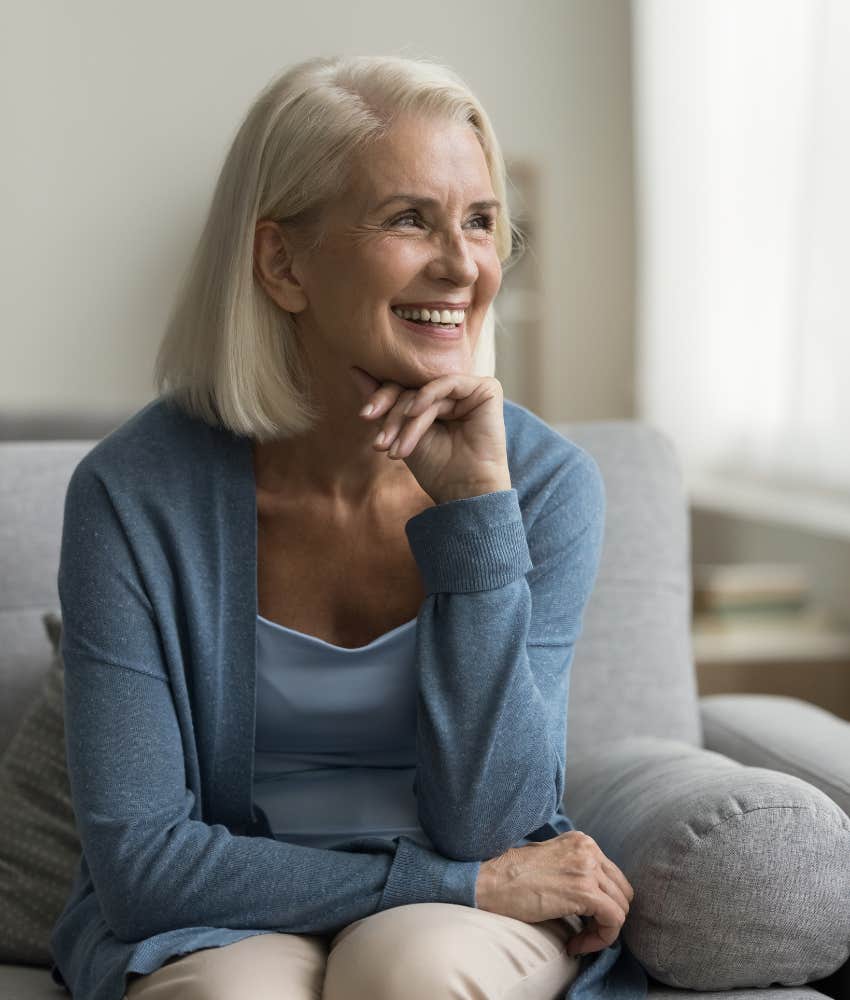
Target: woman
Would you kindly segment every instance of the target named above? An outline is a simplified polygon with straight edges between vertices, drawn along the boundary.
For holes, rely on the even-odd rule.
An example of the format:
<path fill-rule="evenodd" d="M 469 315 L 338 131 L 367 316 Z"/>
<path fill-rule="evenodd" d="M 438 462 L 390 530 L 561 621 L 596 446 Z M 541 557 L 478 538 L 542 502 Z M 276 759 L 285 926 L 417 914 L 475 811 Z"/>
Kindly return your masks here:
<path fill-rule="evenodd" d="M 637 996 L 616 940 L 634 894 L 624 875 L 562 812 L 569 670 L 603 543 L 604 489 L 594 459 L 523 408 L 505 399 L 493 372 L 493 301 L 512 247 L 502 157 L 487 116 L 457 75 L 428 61 L 363 57 L 309 60 L 289 70 L 261 93 L 234 140 L 219 180 L 204 233 L 156 361 L 159 396 L 102 441 L 77 465 L 67 492 L 60 567 L 69 774 L 83 853 L 71 896 L 53 932 L 54 976 L 80 1000 L 142 1000 L 495 997 L 594 997 L 609 969 L 606 997 Z"/>

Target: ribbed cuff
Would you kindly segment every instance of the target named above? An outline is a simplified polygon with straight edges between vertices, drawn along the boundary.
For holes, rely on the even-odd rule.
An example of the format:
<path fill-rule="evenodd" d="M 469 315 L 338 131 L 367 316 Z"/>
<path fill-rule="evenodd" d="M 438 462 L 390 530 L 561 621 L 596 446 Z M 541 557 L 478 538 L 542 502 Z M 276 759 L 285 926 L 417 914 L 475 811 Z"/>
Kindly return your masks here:
<path fill-rule="evenodd" d="M 475 892 L 481 862 L 452 860 L 430 850 L 403 834 L 398 840 L 398 846 L 381 899 L 380 909 L 420 902 L 445 902 L 476 907 Z"/>
<path fill-rule="evenodd" d="M 406 522 L 405 529 L 410 547 L 421 573 L 426 594 L 444 592 L 472 592 L 496 589 L 513 581 L 533 568 L 529 552 L 516 488 L 445 502 L 426 509 Z"/>

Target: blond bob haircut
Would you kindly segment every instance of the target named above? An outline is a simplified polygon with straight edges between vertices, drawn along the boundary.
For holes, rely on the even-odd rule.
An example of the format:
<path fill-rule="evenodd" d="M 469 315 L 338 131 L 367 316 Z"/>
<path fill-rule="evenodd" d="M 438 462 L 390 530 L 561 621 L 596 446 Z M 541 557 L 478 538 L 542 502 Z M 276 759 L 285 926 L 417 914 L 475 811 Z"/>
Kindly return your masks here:
<path fill-rule="evenodd" d="M 309 250 L 321 245 L 323 208 L 348 187 L 352 159 L 388 131 L 397 115 L 410 112 L 439 116 L 472 127 L 484 152 L 494 194 L 501 203 L 493 236 L 503 271 L 514 263 L 524 248 L 524 235 L 511 221 L 507 207 L 505 162 L 487 114 L 462 79 L 446 67 L 429 60 L 388 56 L 314 57 L 291 67 L 265 87 L 247 113 L 228 152 L 214 190 L 206 222 L 174 302 L 155 361 L 154 380 L 157 391 L 192 416 L 259 442 L 299 434 L 311 429 L 321 415 L 309 396 L 309 383 L 298 348 L 294 318 L 271 299 L 254 274 L 254 239 L 257 220 L 270 219 L 282 224 L 297 247 Z M 496 315 L 490 304 L 473 356 L 473 374 L 494 376 Z"/>

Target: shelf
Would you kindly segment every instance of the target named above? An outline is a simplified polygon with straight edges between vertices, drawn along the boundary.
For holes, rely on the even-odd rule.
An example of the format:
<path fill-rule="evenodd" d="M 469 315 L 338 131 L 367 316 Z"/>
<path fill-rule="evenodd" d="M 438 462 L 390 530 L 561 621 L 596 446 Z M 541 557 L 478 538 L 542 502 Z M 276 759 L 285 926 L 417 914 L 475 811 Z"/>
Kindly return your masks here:
<path fill-rule="evenodd" d="M 773 622 L 755 619 L 733 623 L 719 622 L 707 616 L 694 615 L 692 633 L 695 660 L 699 663 L 727 663 L 731 662 L 843 660 L 850 660 L 850 631 L 838 624 L 832 623 L 820 614 L 813 614 L 785 622 Z"/>
<path fill-rule="evenodd" d="M 685 474 L 685 488 L 691 508 L 742 517 L 755 521 L 781 524 L 850 541 L 850 496 L 841 492 L 799 487 L 775 486 L 725 476 L 702 474 Z"/>

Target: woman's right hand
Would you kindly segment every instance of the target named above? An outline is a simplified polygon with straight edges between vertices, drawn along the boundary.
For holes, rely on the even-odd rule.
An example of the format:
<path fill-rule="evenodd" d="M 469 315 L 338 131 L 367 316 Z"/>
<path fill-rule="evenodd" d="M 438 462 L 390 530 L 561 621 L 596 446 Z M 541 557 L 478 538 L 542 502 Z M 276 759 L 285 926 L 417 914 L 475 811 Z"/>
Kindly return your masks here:
<path fill-rule="evenodd" d="M 585 915 L 591 918 L 585 929 L 569 940 L 568 951 L 572 955 L 598 951 L 614 943 L 627 916 L 634 890 L 618 866 L 605 855 L 591 837 L 581 831 L 571 830 L 543 842 L 534 842 L 510 849 L 498 857 L 482 862 L 476 887 L 476 907 L 531 923 L 572 915 Z"/>

